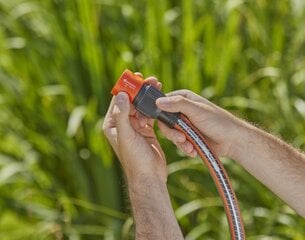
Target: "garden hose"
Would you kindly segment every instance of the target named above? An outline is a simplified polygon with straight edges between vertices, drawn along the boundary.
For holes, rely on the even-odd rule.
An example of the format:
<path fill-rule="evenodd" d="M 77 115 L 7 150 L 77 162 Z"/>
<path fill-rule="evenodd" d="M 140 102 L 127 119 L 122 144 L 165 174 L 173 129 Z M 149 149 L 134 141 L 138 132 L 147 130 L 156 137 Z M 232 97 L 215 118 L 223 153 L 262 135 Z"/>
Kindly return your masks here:
<path fill-rule="evenodd" d="M 150 85 L 146 84 L 142 78 L 128 70 L 125 70 L 114 87 L 111 92 L 113 95 L 117 95 L 121 90 L 127 93 L 131 102 L 139 112 L 150 118 L 158 119 L 167 125 L 168 127 L 173 128 L 185 134 L 187 139 L 192 143 L 197 152 L 208 168 L 223 202 L 230 229 L 231 240 L 245 240 L 245 235 L 244 228 L 236 196 L 230 182 L 226 172 L 221 162 L 206 141 L 198 129 L 196 129 L 186 116 L 181 113 L 171 113 L 162 111 L 156 107 L 155 103 L 157 98 L 166 96 L 162 92 Z"/>

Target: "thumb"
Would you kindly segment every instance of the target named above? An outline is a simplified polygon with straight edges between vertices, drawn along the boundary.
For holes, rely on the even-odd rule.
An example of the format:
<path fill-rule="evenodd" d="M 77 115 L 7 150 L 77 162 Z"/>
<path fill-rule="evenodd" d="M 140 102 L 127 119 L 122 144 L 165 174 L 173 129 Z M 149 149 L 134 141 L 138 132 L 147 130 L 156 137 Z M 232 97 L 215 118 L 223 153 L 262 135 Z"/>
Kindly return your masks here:
<path fill-rule="evenodd" d="M 116 123 L 118 137 L 118 141 L 121 142 L 129 139 L 134 135 L 134 131 L 132 127 L 131 126 L 129 116 L 130 108 L 130 104 L 128 94 L 124 92 L 119 92 L 115 98 L 113 113 L 114 118 Z"/>
<path fill-rule="evenodd" d="M 156 101 L 156 104 L 158 108 L 164 111 L 171 112 L 181 112 L 187 116 L 191 116 L 197 113 L 198 113 L 198 107 L 197 103 L 180 95 L 176 95 L 172 96 L 158 98 Z"/>

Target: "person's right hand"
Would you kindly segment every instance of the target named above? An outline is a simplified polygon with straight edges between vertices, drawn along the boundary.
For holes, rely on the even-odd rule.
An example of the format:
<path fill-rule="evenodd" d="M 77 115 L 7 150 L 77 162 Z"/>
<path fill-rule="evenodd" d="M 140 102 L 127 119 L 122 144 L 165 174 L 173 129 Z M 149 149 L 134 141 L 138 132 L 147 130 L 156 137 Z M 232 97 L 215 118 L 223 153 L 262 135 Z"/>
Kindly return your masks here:
<path fill-rule="evenodd" d="M 187 116 L 189 120 L 193 123 L 206 138 L 209 143 L 219 156 L 223 156 L 232 157 L 234 153 L 234 146 L 239 138 L 239 131 L 244 124 L 243 121 L 235 117 L 230 113 L 214 104 L 206 99 L 188 90 L 179 90 L 170 93 L 165 97 L 157 99 L 156 103 L 157 107 L 164 111 L 171 112 L 180 112 Z M 170 129 L 166 125 L 159 121 L 158 123 L 160 131 L 165 135 L 165 137 L 174 142 L 178 148 L 191 157 L 195 157 L 197 154 L 192 144 L 185 138 L 181 138 L 181 132 L 174 129 Z"/>

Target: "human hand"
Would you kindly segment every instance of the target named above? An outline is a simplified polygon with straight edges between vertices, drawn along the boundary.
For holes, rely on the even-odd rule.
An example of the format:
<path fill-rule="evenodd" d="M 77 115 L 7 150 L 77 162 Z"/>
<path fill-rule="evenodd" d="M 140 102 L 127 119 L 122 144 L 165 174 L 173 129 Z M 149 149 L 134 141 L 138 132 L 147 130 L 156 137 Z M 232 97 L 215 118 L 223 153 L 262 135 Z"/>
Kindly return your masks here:
<path fill-rule="evenodd" d="M 136 239 L 183 239 L 183 237 L 170 202 L 168 191 L 166 186 L 167 174 L 165 156 L 155 135 L 153 129 L 154 120 L 149 119 L 138 112 L 133 105 L 130 104 L 128 94 L 121 92 L 115 97 L 113 97 L 104 121 L 103 128 L 104 132 L 120 161 L 127 179 L 129 195 L 134 218 Z M 161 85 L 154 76 L 146 79 L 147 83 L 152 85 L 161 90 Z"/>
<path fill-rule="evenodd" d="M 244 125 L 243 121 L 235 117 L 230 113 L 214 104 L 206 99 L 188 90 L 179 90 L 170 93 L 165 97 L 157 99 L 156 103 L 157 107 L 164 111 L 173 112 L 181 112 L 186 115 L 189 119 L 202 133 L 206 138 L 209 143 L 219 156 L 233 157 L 234 145 L 239 136 L 239 128 Z M 182 137 L 181 132 L 174 129 L 171 129 L 161 122 L 158 122 L 159 128 L 166 138 L 174 142 L 178 148 L 191 157 L 195 157 L 197 154 L 192 144 L 185 137 Z"/>
<path fill-rule="evenodd" d="M 124 92 L 120 92 L 117 96 L 113 97 L 103 123 L 103 129 L 104 133 L 118 157 L 120 161 L 128 181 L 138 180 L 143 177 L 156 177 L 163 182 L 166 182 L 167 178 L 166 162 L 164 154 L 154 132 L 153 128 L 154 120 L 148 118 L 139 113 L 129 101 L 128 95 Z M 161 84 L 155 77 L 148 77 L 145 81 L 159 89 L 161 89 Z"/>

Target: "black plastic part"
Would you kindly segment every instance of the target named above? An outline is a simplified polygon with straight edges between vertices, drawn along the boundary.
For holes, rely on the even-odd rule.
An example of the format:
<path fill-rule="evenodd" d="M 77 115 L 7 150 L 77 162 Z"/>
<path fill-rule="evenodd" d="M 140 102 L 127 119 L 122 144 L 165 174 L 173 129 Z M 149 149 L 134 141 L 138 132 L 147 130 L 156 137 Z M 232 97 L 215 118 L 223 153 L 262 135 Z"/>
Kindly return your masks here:
<path fill-rule="evenodd" d="M 143 85 L 139 92 L 134 99 L 133 103 L 138 111 L 150 118 L 158 119 L 167 125 L 168 127 L 173 128 L 173 126 L 177 121 L 180 115 L 180 113 L 172 113 L 161 111 L 161 110 L 157 108 L 156 103 L 155 103 L 158 98 L 166 96 L 162 93 L 162 92 L 150 85 Z"/>

